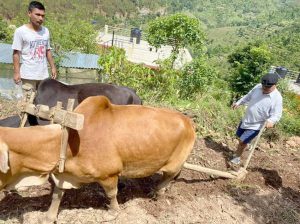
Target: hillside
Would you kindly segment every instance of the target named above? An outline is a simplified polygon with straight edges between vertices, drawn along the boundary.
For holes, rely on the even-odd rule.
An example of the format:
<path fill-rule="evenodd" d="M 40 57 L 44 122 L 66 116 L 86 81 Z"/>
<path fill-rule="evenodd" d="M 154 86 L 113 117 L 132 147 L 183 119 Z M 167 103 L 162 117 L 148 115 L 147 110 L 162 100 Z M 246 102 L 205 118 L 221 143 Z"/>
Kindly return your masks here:
<path fill-rule="evenodd" d="M 178 12 L 186 12 L 198 18 L 209 28 L 236 26 L 246 26 L 259 27 L 268 24 L 275 24 L 279 25 L 286 24 L 293 21 L 299 17 L 299 9 L 300 5 L 299 0 L 268 0 L 264 1 L 256 0 L 247 1 L 237 0 L 233 0 L 229 5 L 227 0 L 209 0 L 204 1 L 192 0 L 188 1 L 172 0 L 103 0 L 89 0 L 85 1 L 77 0 L 70 1 L 66 0 L 58 0 L 54 1 L 48 0 L 44 0 L 47 12 L 55 15 L 56 18 L 62 19 L 66 19 L 71 16 L 82 16 L 83 19 L 101 23 L 114 23 L 112 24 L 123 23 L 129 25 L 143 25 L 149 19 L 166 14 Z M 4 18 L 10 20 L 19 16 L 24 16 L 26 13 L 27 1 L 13 0 L 0 0 L 0 15 Z"/>
<path fill-rule="evenodd" d="M 274 57 L 274 64 L 286 66 L 293 70 L 299 70 L 299 63 L 295 60 L 299 55 L 297 51 L 299 44 L 300 35 L 299 31 L 300 11 L 300 0 L 268 0 L 264 1 L 258 0 L 245 1 L 241 0 L 232 0 L 229 5 L 227 0 L 208 0 L 204 1 L 192 0 L 188 1 L 172 0 L 92 0 L 83 1 L 77 0 L 72 1 L 64 0 L 55 0 L 57 1 L 44 0 L 49 20 L 53 21 L 57 21 L 57 26 L 72 23 L 73 20 L 81 20 L 94 25 L 94 29 L 99 30 L 106 24 L 122 27 L 128 29 L 132 27 L 139 27 L 145 29 L 149 21 L 159 16 L 180 12 L 199 18 L 208 36 L 207 46 L 207 50 L 211 63 L 217 66 L 219 70 L 223 71 L 227 66 L 227 55 L 232 52 L 238 46 L 243 45 L 250 41 L 261 40 L 266 41 L 272 50 Z M 27 20 L 26 13 L 27 1 L 13 0 L 0 0 L 0 16 L 9 22 L 18 25 L 22 24 Z M 293 35 L 290 39 L 286 37 Z"/>
<path fill-rule="evenodd" d="M 157 0 L 148 1 L 144 0 L 86 0 L 88 1 L 76 0 L 71 1 L 65 0 L 58 0 L 54 1 L 48 0 L 42 1 L 46 8 L 47 14 L 51 15 L 64 24 L 70 17 L 77 17 L 95 23 L 93 24 L 102 25 L 106 24 L 115 25 L 121 23 L 125 23 L 134 24 L 137 19 L 142 21 L 148 17 L 152 17 L 159 15 L 162 11 L 161 1 Z M 26 16 L 28 1 L 10 0 L 0 0 L 0 15 L 7 20 L 12 20 L 18 17 Z"/>

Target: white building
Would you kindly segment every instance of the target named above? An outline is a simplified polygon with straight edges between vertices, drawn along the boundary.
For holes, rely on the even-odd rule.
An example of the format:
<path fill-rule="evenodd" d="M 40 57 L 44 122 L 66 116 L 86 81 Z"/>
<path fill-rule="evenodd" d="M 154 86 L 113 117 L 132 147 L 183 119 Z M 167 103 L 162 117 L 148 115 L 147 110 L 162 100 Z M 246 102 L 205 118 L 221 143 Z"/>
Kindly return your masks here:
<path fill-rule="evenodd" d="M 109 32 L 108 26 L 105 26 L 104 32 L 100 32 L 97 38 L 98 44 L 108 47 L 112 46 L 112 45 L 117 47 L 122 48 L 126 51 L 126 56 L 128 60 L 134 63 L 143 64 L 150 67 L 159 67 L 156 63 L 157 60 L 162 60 L 167 58 L 171 56 L 172 46 L 164 46 L 156 50 L 153 46 L 152 48 L 147 41 L 141 40 L 139 44 L 136 43 L 136 38 L 133 38 L 133 42 L 130 42 L 130 36 L 117 35 L 115 31 L 113 35 L 113 28 Z M 192 62 L 192 57 L 187 49 L 181 49 L 179 56 L 175 62 L 174 67 L 179 68 L 183 67 L 187 63 Z"/>

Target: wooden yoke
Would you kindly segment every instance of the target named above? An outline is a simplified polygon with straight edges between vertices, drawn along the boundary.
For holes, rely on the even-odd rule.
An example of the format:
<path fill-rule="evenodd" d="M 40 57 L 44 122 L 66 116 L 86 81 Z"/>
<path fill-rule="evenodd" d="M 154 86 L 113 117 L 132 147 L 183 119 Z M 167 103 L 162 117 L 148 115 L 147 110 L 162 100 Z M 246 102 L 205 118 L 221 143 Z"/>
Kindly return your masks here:
<path fill-rule="evenodd" d="M 62 102 L 60 101 L 58 101 L 56 107 L 57 110 L 62 109 L 63 109 Z M 53 115 L 55 114 L 52 114 L 51 117 L 50 123 L 53 124 L 54 122 Z"/>
<path fill-rule="evenodd" d="M 45 105 L 39 105 L 35 106 L 34 104 L 28 103 L 25 106 L 23 113 L 24 112 L 36 116 L 43 119 L 51 121 L 53 120 L 53 123 L 61 124 L 62 125 L 76 130 L 80 130 L 83 128 L 84 116 L 81 114 L 75 113 L 71 111 L 64 110 L 59 107 L 52 107 L 50 110 L 49 107 Z"/>
<path fill-rule="evenodd" d="M 67 113 L 65 113 L 63 118 L 62 127 L 61 147 L 60 154 L 59 167 L 59 171 L 61 174 L 64 170 L 65 162 L 66 158 L 66 154 L 68 142 L 69 132 L 69 128 L 64 125 Z M 73 111 L 75 100 L 73 99 L 68 99 L 67 110 L 66 112 L 71 111 Z M 58 101 L 58 106 L 56 107 L 59 107 L 59 103 Z"/>
<path fill-rule="evenodd" d="M 61 145 L 59 165 L 59 172 L 63 173 L 66 158 L 67 144 L 68 146 L 69 128 L 77 130 L 81 130 L 83 127 L 84 115 L 72 112 L 74 107 L 75 99 L 68 99 L 67 110 L 62 110 L 62 102 L 57 102 L 57 106 L 50 109 L 47 105 L 38 105 L 36 106 L 30 102 L 32 102 L 35 96 L 35 92 L 31 92 L 31 96 L 29 101 L 25 101 L 25 106 L 23 103 L 22 110 L 22 114 L 24 114 L 21 124 L 25 123 L 27 119 L 28 114 L 34 115 L 34 116 L 48 120 L 52 123 L 56 123 L 62 125 L 62 132 Z"/>

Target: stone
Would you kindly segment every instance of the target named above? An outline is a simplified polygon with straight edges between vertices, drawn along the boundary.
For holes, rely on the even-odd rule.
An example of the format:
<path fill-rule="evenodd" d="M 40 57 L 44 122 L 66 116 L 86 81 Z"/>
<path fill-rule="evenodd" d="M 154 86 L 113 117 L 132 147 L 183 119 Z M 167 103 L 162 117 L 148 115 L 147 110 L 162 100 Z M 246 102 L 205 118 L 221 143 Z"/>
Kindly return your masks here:
<path fill-rule="evenodd" d="M 294 141 L 296 145 L 300 146 L 300 137 L 298 136 L 292 136 L 294 137 L 290 137 L 289 140 Z"/>
<path fill-rule="evenodd" d="M 297 145 L 295 141 L 289 140 L 287 142 L 286 140 L 286 145 L 293 148 L 296 147 L 297 147 Z"/>

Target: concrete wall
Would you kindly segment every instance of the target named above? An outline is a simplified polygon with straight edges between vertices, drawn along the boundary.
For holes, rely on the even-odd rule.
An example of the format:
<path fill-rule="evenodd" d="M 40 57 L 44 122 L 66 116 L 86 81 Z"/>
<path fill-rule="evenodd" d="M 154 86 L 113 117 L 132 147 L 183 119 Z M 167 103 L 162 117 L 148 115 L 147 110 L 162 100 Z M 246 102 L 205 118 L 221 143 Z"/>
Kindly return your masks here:
<path fill-rule="evenodd" d="M 98 70 L 84 69 L 64 68 L 59 68 L 59 79 L 64 82 L 71 84 L 89 83 L 93 82 L 97 82 L 101 81 L 99 79 Z"/>

